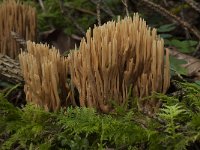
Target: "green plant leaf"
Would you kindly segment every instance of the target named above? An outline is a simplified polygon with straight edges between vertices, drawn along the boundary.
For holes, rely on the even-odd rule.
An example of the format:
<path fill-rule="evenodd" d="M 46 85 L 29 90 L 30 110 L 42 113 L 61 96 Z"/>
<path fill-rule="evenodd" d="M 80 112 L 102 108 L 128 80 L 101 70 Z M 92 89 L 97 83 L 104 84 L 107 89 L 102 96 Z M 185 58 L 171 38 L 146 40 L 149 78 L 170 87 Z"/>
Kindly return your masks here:
<path fill-rule="evenodd" d="M 187 75 L 187 69 L 183 68 L 181 65 L 188 63 L 186 61 L 182 59 L 178 59 L 172 56 L 171 55 L 169 59 L 170 61 L 170 65 L 171 69 L 177 72 L 178 74 Z M 171 72 L 172 74 L 174 73 L 172 72 Z"/>
<path fill-rule="evenodd" d="M 159 34 L 161 38 L 167 39 L 172 37 L 172 35 L 170 34 Z"/>
<path fill-rule="evenodd" d="M 166 24 L 161 26 L 156 30 L 161 33 L 165 32 L 169 32 L 175 29 L 177 27 L 173 24 Z"/>
<path fill-rule="evenodd" d="M 181 108 L 183 107 L 177 105 L 177 104 L 175 105 L 169 106 L 165 106 L 165 108 L 161 108 L 160 111 L 161 109 L 161 113 L 159 113 L 159 117 L 160 116 L 165 119 L 167 120 L 174 119 L 180 114 L 184 112 L 185 110 Z"/>
<path fill-rule="evenodd" d="M 196 84 L 200 86 L 200 80 L 198 80 L 194 82 L 196 83 Z"/>
<path fill-rule="evenodd" d="M 175 39 L 173 41 L 172 39 L 169 43 L 169 45 L 174 46 L 179 49 L 180 52 L 185 53 L 190 53 L 195 51 L 195 46 L 199 43 L 196 41 L 188 40 L 182 41 Z"/>

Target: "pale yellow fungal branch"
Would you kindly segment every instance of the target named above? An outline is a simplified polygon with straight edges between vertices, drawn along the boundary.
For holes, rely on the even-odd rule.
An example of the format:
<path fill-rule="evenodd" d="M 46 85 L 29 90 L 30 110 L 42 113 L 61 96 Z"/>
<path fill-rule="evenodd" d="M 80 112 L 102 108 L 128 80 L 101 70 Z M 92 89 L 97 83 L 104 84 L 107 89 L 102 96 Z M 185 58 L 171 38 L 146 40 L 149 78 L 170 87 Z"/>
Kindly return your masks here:
<path fill-rule="evenodd" d="M 79 51 L 72 51 L 69 55 L 68 59 L 69 63 L 71 78 L 74 85 L 78 90 L 80 95 L 80 106 L 94 107 L 104 112 L 108 112 L 112 110 L 112 106 L 108 100 L 113 100 L 118 105 L 124 106 L 126 104 L 128 97 L 128 91 L 131 85 L 133 86 L 133 96 L 136 96 L 140 98 L 150 95 L 153 91 L 165 93 L 169 86 L 169 54 L 167 50 L 165 60 L 164 58 L 164 40 L 157 36 L 156 29 L 149 28 L 144 20 L 140 18 L 138 14 L 136 14 L 132 17 L 127 17 L 121 20 L 116 21 L 111 21 L 99 27 L 94 27 L 94 30 L 89 29 L 86 34 L 86 38 L 83 38 L 80 44 Z M 152 104 L 149 104 L 152 108 L 157 105 L 152 99 Z"/>
<path fill-rule="evenodd" d="M 43 107 L 47 109 L 47 110 L 51 110 L 55 111 L 59 110 L 61 106 L 67 106 L 72 104 L 69 85 L 67 81 L 67 77 L 68 71 L 67 62 L 66 58 L 60 56 L 59 51 L 54 48 L 50 48 L 46 45 L 40 44 L 36 44 L 29 41 L 27 43 L 27 48 L 28 52 L 23 52 L 19 55 L 19 59 L 22 72 L 25 82 L 24 91 L 25 89 L 26 97 L 27 101 Z"/>
<path fill-rule="evenodd" d="M 12 37 L 11 33 L 16 33 L 20 35 L 23 39 L 35 41 L 36 37 L 36 13 L 35 9 L 28 5 L 23 4 L 16 0 L 4 0 L 0 5 L 0 52 L 1 54 L 10 56 L 12 58 L 16 58 L 20 52 L 20 47 L 21 49 L 20 43 L 19 43 Z"/>

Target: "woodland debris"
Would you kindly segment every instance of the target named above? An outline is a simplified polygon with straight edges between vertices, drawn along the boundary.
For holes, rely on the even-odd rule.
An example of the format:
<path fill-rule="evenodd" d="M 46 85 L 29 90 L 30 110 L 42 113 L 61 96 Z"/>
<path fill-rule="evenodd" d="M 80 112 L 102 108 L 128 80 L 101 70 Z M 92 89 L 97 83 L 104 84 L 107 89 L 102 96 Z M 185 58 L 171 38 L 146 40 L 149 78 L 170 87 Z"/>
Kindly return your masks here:
<path fill-rule="evenodd" d="M 193 9 L 200 13 L 200 7 L 199 3 L 194 0 L 185 0 Z"/>
<path fill-rule="evenodd" d="M 194 81 L 196 80 L 200 80 L 200 60 L 196 58 L 186 54 L 184 54 L 180 52 L 174 48 L 170 49 L 169 47 L 168 51 L 169 50 L 170 55 L 176 57 L 174 58 L 186 61 L 186 64 L 180 65 L 187 70 L 187 76 L 194 80 Z"/>
<path fill-rule="evenodd" d="M 11 58 L 5 55 L 0 54 L 0 77 L 1 81 L 2 79 L 8 82 L 10 82 L 14 84 L 20 83 L 23 82 L 23 78 L 21 73 L 21 69 L 20 68 L 19 63 L 18 61 Z"/>
<path fill-rule="evenodd" d="M 140 0 L 144 3 L 150 8 L 159 13 L 163 16 L 170 20 L 171 21 L 177 23 L 182 26 L 182 27 L 187 29 L 193 34 L 200 40 L 200 31 L 194 27 L 189 23 L 183 20 L 179 17 L 173 14 L 169 11 L 161 6 L 157 4 L 152 1 L 148 0 Z"/>

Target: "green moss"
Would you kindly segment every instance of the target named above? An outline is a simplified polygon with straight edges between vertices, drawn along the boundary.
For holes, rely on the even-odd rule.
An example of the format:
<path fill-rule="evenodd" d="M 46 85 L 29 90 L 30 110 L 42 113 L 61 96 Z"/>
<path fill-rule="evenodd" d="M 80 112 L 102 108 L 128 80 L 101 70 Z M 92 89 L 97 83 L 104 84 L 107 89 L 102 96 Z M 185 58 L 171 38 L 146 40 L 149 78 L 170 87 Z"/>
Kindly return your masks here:
<path fill-rule="evenodd" d="M 126 149 L 185 149 L 200 141 L 200 109 L 199 96 L 200 88 L 197 84 L 185 83 L 177 83 L 184 90 L 185 94 L 181 96 L 170 97 L 166 95 L 158 94 L 154 94 L 153 96 L 163 101 L 163 106 L 155 116 L 151 117 L 142 113 L 137 108 L 121 111 L 121 107 L 115 108 L 120 110 L 112 114 L 102 114 L 93 109 L 87 108 L 71 108 L 63 109 L 58 112 L 47 112 L 40 108 L 37 108 L 32 105 L 28 105 L 21 109 L 15 107 L 7 101 L 2 93 L 0 95 L 0 113 L 2 117 L 0 119 L 0 136 L 5 140 L 0 145 L 0 149 L 26 148 L 35 149 L 103 149 L 107 147 L 109 148 Z M 4 135 L 8 135 L 5 139 Z"/>

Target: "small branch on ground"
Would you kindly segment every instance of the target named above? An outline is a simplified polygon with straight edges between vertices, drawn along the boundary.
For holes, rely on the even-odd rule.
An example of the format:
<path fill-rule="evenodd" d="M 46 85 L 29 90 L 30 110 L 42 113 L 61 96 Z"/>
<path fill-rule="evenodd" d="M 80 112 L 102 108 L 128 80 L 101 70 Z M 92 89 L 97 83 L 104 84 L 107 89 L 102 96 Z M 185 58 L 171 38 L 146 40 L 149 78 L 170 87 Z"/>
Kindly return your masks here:
<path fill-rule="evenodd" d="M 186 28 L 192 33 L 200 40 L 200 31 L 198 30 L 187 22 L 184 21 L 179 17 L 173 14 L 172 13 L 161 6 L 151 1 L 147 0 L 140 0 L 152 9 L 159 13 L 168 19 L 172 22 L 178 23 L 180 25 L 184 28 Z"/>
<path fill-rule="evenodd" d="M 193 9 L 200 13 L 200 7 L 199 3 L 195 2 L 197 1 L 191 0 L 185 0 L 185 2 L 189 4 Z"/>
<path fill-rule="evenodd" d="M 100 6 L 101 0 L 98 0 L 97 7 L 96 5 L 97 15 L 98 25 L 101 26 L 101 17 Z"/>
<path fill-rule="evenodd" d="M 17 83 L 23 82 L 23 78 L 21 72 L 20 66 L 18 61 L 11 58 L 5 55 L 0 54 L 0 78 L 6 80 L 4 81 L 8 81 L 8 82 L 16 84 Z"/>
<path fill-rule="evenodd" d="M 110 8 L 106 5 L 105 4 L 105 3 L 103 0 L 102 2 L 104 5 L 101 5 L 100 8 L 102 10 L 110 16 L 110 17 L 114 18 L 115 16 L 115 15 Z M 93 4 L 97 5 L 97 1 L 95 0 L 90 0 Z"/>
<path fill-rule="evenodd" d="M 128 6 L 127 1 L 128 0 L 121 0 L 125 7 L 127 17 L 128 16 L 129 16 Z"/>
<path fill-rule="evenodd" d="M 60 2 L 60 7 L 61 11 L 64 16 L 69 18 L 75 26 L 81 33 L 83 35 L 85 35 L 85 31 L 84 30 L 75 20 L 68 12 L 67 14 L 66 8 L 65 8 L 62 0 L 58 1 Z"/>

